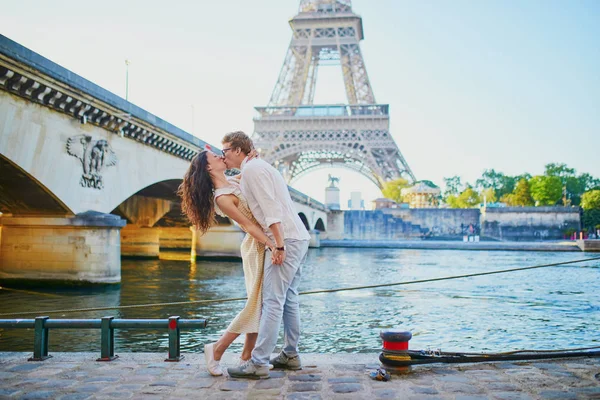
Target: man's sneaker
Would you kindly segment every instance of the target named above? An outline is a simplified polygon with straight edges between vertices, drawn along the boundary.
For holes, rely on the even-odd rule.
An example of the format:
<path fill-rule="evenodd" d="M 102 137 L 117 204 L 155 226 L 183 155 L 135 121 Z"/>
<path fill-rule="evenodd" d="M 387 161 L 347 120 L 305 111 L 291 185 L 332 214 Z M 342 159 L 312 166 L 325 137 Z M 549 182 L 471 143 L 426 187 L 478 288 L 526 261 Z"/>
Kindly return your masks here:
<path fill-rule="evenodd" d="M 282 351 L 278 356 L 270 360 L 270 364 L 271 364 L 277 369 L 300 370 L 302 369 L 301 362 L 299 355 L 293 357 L 289 357 Z"/>
<path fill-rule="evenodd" d="M 259 366 L 254 364 L 251 360 L 247 361 L 237 367 L 230 367 L 226 369 L 230 377 L 236 378 L 255 379 L 269 379 L 269 369 L 267 365 L 263 366 Z"/>

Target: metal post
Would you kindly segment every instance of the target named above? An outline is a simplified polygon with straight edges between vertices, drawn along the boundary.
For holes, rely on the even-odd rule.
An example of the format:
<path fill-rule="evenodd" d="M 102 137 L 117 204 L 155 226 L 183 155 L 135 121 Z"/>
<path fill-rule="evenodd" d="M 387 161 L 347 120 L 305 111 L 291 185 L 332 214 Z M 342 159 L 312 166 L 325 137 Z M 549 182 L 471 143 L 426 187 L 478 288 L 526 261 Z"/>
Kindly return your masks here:
<path fill-rule="evenodd" d="M 164 361 L 179 361 L 184 358 L 180 353 L 180 341 L 179 316 L 170 316 L 168 325 L 169 343 L 169 351 L 168 358 Z"/>
<path fill-rule="evenodd" d="M 126 59 L 125 61 L 126 67 L 126 99 L 128 102 L 128 67 L 130 63 L 130 61 Z"/>
<path fill-rule="evenodd" d="M 34 352 L 33 357 L 29 358 L 28 361 L 42 361 L 52 356 L 48 356 L 48 342 L 49 330 L 45 327 L 45 323 L 50 318 L 47 316 L 40 317 L 36 317 L 34 327 Z"/>
<path fill-rule="evenodd" d="M 111 327 L 111 324 L 114 317 L 110 316 L 101 318 L 101 357 L 95 361 L 111 361 L 117 358 L 114 353 L 114 328 Z"/>

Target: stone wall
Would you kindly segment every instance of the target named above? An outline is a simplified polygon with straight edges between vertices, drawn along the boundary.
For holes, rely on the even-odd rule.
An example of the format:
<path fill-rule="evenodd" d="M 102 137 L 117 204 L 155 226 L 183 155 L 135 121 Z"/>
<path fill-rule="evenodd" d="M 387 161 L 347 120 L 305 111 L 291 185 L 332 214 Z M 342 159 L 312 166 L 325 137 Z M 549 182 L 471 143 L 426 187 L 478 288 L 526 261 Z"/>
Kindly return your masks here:
<path fill-rule="evenodd" d="M 505 240 L 519 241 L 563 239 L 567 229 L 580 230 L 580 209 L 576 207 L 505 207 L 501 208 L 483 208 L 481 217 L 482 223 L 482 235 Z"/>
<path fill-rule="evenodd" d="M 398 240 L 415 239 L 462 240 L 463 236 L 470 234 L 480 235 L 484 238 L 514 241 L 553 240 L 562 239 L 566 229 L 580 230 L 580 216 L 578 207 L 505 207 L 507 208 L 465 209 L 384 209 L 368 211 L 341 211 L 343 218 L 337 218 L 340 223 L 343 219 L 343 235 L 335 235 L 330 231 L 326 239 L 371 240 Z M 336 223 L 329 217 L 329 228 L 336 228 Z"/>

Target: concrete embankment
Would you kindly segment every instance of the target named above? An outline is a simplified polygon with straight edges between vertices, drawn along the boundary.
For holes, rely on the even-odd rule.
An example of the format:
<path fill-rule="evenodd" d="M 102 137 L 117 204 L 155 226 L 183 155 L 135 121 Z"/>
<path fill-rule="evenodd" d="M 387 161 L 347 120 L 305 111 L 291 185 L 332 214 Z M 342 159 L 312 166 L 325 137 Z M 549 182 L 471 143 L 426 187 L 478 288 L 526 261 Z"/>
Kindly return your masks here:
<path fill-rule="evenodd" d="M 415 367 L 407 374 L 393 375 L 391 381 L 385 382 L 371 380 L 368 373 L 379 367 L 377 353 L 370 354 L 302 355 L 304 367 L 300 372 L 272 370 L 270 379 L 255 381 L 232 379 L 226 376 L 212 377 L 205 371 L 203 354 L 187 354 L 181 362 L 164 362 L 165 355 L 157 353 L 122 353 L 117 360 L 110 362 L 96 362 L 97 353 L 54 353 L 52 358 L 42 362 L 27 362 L 30 353 L 0 353 L 0 398 L 31 399 L 175 399 L 181 398 L 198 399 L 446 399 L 590 399 L 600 397 L 600 382 L 598 378 L 600 358 L 555 359 L 542 362 L 505 362 L 451 365 L 441 364 Z M 226 353 L 224 364 L 233 365 L 239 354 Z"/>
<path fill-rule="evenodd" d="M 430 240 L 320 240 L 321 247 L 371 248 L 423 249 L 456 250 L 493 250 L 516 251 L 538 251 L 561 252 L 580 252 L 582 251 L 576 242 L 500 242 L 498 241 L 482 242 L 440 241 Z"/>

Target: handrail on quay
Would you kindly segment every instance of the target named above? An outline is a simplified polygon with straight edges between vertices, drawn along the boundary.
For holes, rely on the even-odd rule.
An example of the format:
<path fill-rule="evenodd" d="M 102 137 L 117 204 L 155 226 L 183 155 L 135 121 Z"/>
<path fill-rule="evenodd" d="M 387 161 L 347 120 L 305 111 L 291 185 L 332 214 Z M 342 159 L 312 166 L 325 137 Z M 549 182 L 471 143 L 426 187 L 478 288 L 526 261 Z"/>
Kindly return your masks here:
<path fill-rule="evenodd" d="M 96 361 L 111 361 L 118 357 L 114 353 L 114 329 L 159 329 L 168 328 L 169 346 L 168 358 L 164 361 L 179 361 L 184 358 L 180 353 L 180 329 L 189 329 L 205 328 L 207 324 L 207 319 L 182 319 L 178 316 L 172 316 L 167 319 L 115 319 L 111 315 L 100 319 L 51 319 L 47 316 L 41 316 L 34 319 L 0 319 L 0 328 L 19 329 L 29 329 L 34 328 L 34 355 L 27 361 L 42 361 L 50 357 L 48 350 L 49 329 L 101 329 L 101 356 Z"/>

